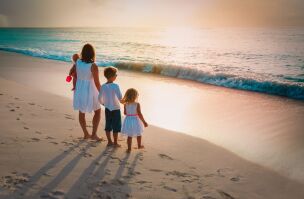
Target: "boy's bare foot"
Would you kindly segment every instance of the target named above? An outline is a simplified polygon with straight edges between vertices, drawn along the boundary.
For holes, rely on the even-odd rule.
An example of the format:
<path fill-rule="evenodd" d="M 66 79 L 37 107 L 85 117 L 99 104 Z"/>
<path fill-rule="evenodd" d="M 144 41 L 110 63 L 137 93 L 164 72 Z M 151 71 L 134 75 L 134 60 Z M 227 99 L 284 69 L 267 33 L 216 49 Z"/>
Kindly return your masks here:
<path fill-rule="evenodd" d="M 85 134 L 83 138 L 83 139 L 87 139 L 91 138 L 91 135 L 89 134 Z"/>
<path fill-rule="evenodd" d="M 139 149 L 144 149 L 145 148 L 144 145 L 142 145 L 137 148 Z"/>
<path fill-rule="evenodd" d="M 91 139 L 97 141 L 102 141 L 103 139 L 98 137 L 97 135 L 93 135 L 92 134 Z"/>
<path fill-rule="evenodd" d="M 117 143 L 114 143 L 113 146 L 117 148 L 121 147 L 121 145 Z"/>

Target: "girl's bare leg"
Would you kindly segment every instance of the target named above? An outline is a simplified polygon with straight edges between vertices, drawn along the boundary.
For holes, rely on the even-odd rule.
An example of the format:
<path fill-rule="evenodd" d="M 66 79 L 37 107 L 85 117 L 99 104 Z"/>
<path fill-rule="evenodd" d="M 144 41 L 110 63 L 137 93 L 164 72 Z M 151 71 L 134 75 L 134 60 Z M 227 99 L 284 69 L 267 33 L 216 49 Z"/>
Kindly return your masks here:
<path fill-rule="evenodd" d="M 83 113 L 79 111 L 79 122 L 84 134 L 84 139 L 86 139 L 90 138 L 90 135 L 87 130 L 86 126 L 85 113 Z"/>
<path fill-rule="evenodd" d="M 141 149 L 145 147 L 141 144 L 141 140 L 142 136 L 137 136 L 137 141 L 138 149 Z"/>
<path fill-rule="evenodd" d="M 96 110 L 94 114 L 92 124 L 93 122 L 93 126 L 91 139 L 98 140 L 96 141 L 101 141 L 102 139 L 103 138 L 99 138 L 97 135 L 97 131 L 100 120 L 100 117 L 101 109 L 97 109 L 99 110 Z"/>
<path fill-rule="evenodd" d="M 127 139 L 127 143 L 128 147 L 127 152 L 131 152 L 132 141 L 132 137 L 128 137 Z"/>

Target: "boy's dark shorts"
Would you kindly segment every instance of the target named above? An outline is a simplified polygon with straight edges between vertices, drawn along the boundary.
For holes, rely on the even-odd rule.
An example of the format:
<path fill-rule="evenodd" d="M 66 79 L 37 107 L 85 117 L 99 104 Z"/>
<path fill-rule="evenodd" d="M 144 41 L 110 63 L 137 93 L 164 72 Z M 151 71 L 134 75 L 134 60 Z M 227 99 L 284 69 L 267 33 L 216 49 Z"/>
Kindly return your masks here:
<path fill-rule="evenodd" d="M 105 127 L 105 131 L 113 131 L 113 133 L 116 133 L 121 132 L 121 113 L 119 108 L 119 110 L 115 110 L 111 111 L 109 109 L 105 108 L 105 118 L 106 122 Z"/>

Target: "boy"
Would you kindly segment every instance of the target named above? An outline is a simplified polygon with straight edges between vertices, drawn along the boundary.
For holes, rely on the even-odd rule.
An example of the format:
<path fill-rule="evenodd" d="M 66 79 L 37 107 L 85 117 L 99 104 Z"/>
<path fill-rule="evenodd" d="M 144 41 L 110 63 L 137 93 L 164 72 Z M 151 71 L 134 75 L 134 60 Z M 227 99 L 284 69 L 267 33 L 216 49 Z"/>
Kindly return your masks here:
<path fill-rule="evenodd" d="M 107 146 L 109 146 L 113 145 L 116 147 L 120 147 L 120 146 L 117 141 L 118 137 L 118 134 L 121 130 L 121 120 L 120 103 L 122 99 L 122 95 L 119 87 L 118 84 L 114 83 L 116 79 L 117 75 L 117 69 L 114 67 L 106 67 L 104 70 L 104 76 L 106 77 L 107 81 L 107 82 L 102 85 L 100 90 L 99 97 L 100 103 L 104 105 L 105 107 L 105 118 L 106 122 L 105 126 L 105 130 L 108 142 Z M 112 141 L 111 136 L 111 131 L 113 131 L 113 134 L 114 142 Z"/>

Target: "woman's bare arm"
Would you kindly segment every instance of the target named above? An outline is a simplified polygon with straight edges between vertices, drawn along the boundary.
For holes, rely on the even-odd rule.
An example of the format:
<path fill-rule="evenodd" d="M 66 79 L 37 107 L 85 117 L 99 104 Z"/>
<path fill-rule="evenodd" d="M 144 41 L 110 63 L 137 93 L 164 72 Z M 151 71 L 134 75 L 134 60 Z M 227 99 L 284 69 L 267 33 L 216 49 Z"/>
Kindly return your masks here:
<path fill-rule="evenodd" d="M 72 74 L 76 74 L 76 64 L 73 64 L 72 68 L 70 70 L 69 74 L 71 77 Z"/>
<path fill-rule="evenodd" d="M 99 79 L 99 72 L 98 67 L 94 62 L 91 67 L 91 70 L 93 77 L 95 85 L 98 91 L 100 91 L 100 87 L 101 87 Z"/>

